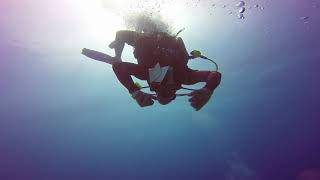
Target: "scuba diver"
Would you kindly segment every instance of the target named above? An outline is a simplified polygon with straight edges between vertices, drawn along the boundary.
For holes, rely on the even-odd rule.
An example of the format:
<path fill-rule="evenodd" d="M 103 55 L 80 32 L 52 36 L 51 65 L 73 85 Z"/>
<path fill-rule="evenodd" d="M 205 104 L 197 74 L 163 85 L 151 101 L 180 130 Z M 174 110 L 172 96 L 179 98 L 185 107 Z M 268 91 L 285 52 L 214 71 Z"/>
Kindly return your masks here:
<path fill-rule="evenodd" d="M 178 96 L 190 96 L 189 102 L 196 111 L 200 110 L 210 99 L 214 91 L 220 83 L 222 74 L 218 72 L 218 67 L 216 63 L 210 59 L 201 55 L 200 51 L 192 51 L 190 57 L 181 38 L 177 37 L 181 30 L 174 36 L 168 34 L 163 32 L 156 32 L 152 33 L 147 32 L 139 33 L 139 32 L 123 30 L 116 33 L 115 40 L 108 46 L 115 50 L 115 57 L 95 51 L 84 48 L 81 53 L 90 58 L 112 64 L 113 71 L 123 86 L 128 90 L 131 95 L 141 107 L 150 106 L 154 104 L 154 100 L 157 100 L 160 104 L 165 105 L 171 102 Z M 215 63 L 216 67 L 216 71 L 203 71 L 190 69 L 187 65 L 188 61 L 199 57 Z M 121 56 L 126 43 L 134 48 L 134 56 L 137 60 L 137 64 L 122 61 Z M 200 89 L 190 89 L 182 87 L 182 85 L 192 85 L 200 82 L 206 82 L 205 86 Z M 134 76 L 139 79 L 147 81 L 149 87 L 142 87 L 137 83 L 134 82 L 131 76 Z M 191 94 L 175 94 L 180 89 L 192 90 Z M 150 90 L 156 94 L 150 94 L 142 91 L 143 88 L 150 88 Z"/>

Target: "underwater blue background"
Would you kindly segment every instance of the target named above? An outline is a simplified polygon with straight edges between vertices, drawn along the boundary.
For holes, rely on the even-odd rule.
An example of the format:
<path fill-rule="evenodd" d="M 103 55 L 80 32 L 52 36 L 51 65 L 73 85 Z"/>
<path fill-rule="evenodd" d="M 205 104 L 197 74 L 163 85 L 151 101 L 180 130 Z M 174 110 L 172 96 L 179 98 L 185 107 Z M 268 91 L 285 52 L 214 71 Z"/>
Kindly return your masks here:
<path fill-rule="evenodd" d="M 296 179 L 301 172 L 310 169 L 320 169 L 320 83 L 319 79 L 320 57 L 320 9 L 312 6 L 318 1 L 287 0 L 279 2 L 270 2 L 260 14 L 250 11 L 244 20 L 239 20 L 220 9 L 200 21 L 191 19 L 192 23 L 186 25 L 186 30 L 180 35 L 184 40 L 188 50 L 199 49 L 206 55 L 215 59 L 219 65 L 223 76 L 222 81 L 209 102 L 201 111 L 197 112 L 191 108 L 186 97 L 179 98 L 167 106 L 162 106 L 156 103 L 153 107 L 140 108 L 133 100 L 117 80 L 110 66 L 87 58 L 78 53 L 40 53 L 27 47 L 8 42 L 6 33 L 11 30 L 3 26 L 0 31 L 0 180 L 7 180 L 156 180 L 174 180 L 178 179 L 191 180 L 287 180 Z M 191 68 L 198 69 L 211 69 L 211 63 L 193 60 L 189 64 Z M 124 60 L 132 57 L 130 48 L 125 48 Z M 5 15 L 6 11 L 2 11 L 2 23 L 10 21 Z M 108 41 L 98 40 L 106 45 L 99 47 L 101 51 L 106 50 Z M 308 22 L 303 22 L 302 16 L 309 16 Z M 19 28 L 10 31 L 20 32 Z"/>

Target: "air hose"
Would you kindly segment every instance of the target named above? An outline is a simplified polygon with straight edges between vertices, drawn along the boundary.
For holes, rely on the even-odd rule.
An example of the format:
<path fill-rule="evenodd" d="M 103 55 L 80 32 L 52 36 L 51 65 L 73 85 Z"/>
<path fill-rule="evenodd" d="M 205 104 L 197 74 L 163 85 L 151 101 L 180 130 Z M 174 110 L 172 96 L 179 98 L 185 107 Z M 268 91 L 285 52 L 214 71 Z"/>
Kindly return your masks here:
<path fill-rule="evenodd" d="M 213 63 L 215 66 L 216 67 L 215 71 L 216 73 L 219 69 L 218 64 L 214 61 L 211 59 L 207 57 L 202 55 L 200 51 L 196 50 L 194 50 L 190 52 L 191 56 L 189 56 L 189 59 L 201 58 L 209 61 Z"/>

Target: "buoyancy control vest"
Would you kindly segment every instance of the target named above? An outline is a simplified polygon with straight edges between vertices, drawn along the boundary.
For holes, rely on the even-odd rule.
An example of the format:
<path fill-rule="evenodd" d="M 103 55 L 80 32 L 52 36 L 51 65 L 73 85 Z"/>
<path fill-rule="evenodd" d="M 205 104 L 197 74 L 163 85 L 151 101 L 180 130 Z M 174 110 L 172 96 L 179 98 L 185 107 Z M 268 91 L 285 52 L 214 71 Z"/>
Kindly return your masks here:
<path fill-rule="evenodd" d="M 171 36 L 166 33 L 155 33 L 151 34 L 143 34 L 137 39 L 135 44 L 134 55 L 138 62 L 138 64 L 146 68 L 153 68 L 158 62 L 162 66 L 171 66 L 173 69 L 174 78 L 177 83 L 181 84 L 184 79 L 183 78 L 188 68 L 187 69 L 188 56 L 186 55 L 186 51 L 181 39 L 180 42 L 175 36 Z"/>

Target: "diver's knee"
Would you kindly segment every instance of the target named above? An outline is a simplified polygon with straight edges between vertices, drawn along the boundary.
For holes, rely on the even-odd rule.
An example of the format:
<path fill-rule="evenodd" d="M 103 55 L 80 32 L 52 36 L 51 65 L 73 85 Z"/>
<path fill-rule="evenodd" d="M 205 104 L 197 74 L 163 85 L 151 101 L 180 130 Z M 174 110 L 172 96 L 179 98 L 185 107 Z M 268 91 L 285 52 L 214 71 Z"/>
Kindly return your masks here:
<path fill-rule="evenodd" d="M 118 40 L 122 40 L 127 39 L 133 35 L 134 33 L 134 31 L 124 30 L 120 30 L 116 32 L 116 39 Z"/>
<path fill-rule="evenodd" d="M 215 72 L 218 79 L 221 79 L 222 78 L 222 74 L 219 72 Z"/>
<path fill-rule="evenodd" d="M 119 30 L 121 31 L 117 31 L 116 36 L 116 38 L 115 38 L 117 42 L 121 44 L 122 43 L 127 43 L 127 44 L 132 46 L 134 45 L 136 40 L 139 35 L 140 34 L 134 31 L 126 30 Z"/>
<path fill-rule="evenodd" d="M 123 41 L 125 35 L 127 31 L 125 30 L 120 30 L 116 32 L 116 39 L 115 37 L 116 41 Z"/>
<path fill-rule="evenodd" d="M 118 61 L 116 63 L 115 61 L 112 65 L 113 70 L 115 73 L 120 72 L 121 72 L 123 68 L 122 63 L 123 62 Z"/>
<path fill-rule="evenodd" d="M 217 82 L 219 83 L 217 84 L 220 84 L 222 76 L 223 75 L 219 72 L 215 72 L 214 74 Z"/>
<path fill-rule="evenodd" d="M 120 30 L 116 32 L 116 37 L 119 37 L 124 36 L 122 35 L 129 31 L 126 30 Z"/>

